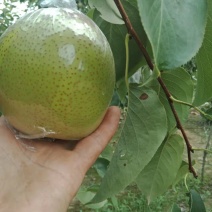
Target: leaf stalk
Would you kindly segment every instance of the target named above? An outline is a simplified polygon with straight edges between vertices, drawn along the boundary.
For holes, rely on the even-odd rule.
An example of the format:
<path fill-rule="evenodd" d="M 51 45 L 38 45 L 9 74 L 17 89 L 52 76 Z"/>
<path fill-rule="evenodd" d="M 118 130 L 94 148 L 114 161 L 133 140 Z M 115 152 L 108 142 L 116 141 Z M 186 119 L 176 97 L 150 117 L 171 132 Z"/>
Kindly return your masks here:
<path fill-rule="evenodd" d="M 126 60 L 125 75 L 125 81 L 127 89 L 128 95 L 129 93 L 129 89 L 128 74 L 129 60 L 129 44 L 130 34 L 127 33 L 127 34 L 125 38 L 125 42 L 126 56 Z"/>
<path fill-rule="evenodd" d="M 199 108 L 191 104 L 190 103 L 175 99 L 172 95 L 171 97 L 170 97 L 173 102 L 185 105 L 190 107 L 194 109 L 200 113 L 203 117 L 209 120 L 212 120 L 212 116 L 206 113 Z"/>

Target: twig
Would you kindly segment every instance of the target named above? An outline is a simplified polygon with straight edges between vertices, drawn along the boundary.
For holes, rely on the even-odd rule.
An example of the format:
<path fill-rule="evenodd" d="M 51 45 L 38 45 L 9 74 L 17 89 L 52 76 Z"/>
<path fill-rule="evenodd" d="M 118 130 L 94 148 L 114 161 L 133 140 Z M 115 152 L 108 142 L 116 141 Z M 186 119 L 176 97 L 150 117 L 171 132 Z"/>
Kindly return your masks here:
<path fill-rule="evenodd" d="M 193 175 L 196 179 L 197 177 L 197 175 L 192 165 L 191 156 L 191 152 L 193 152 L 192 146 L 191 146 L 186 134 L 183 128 L 178 115 L 174 107 L 173 102 L 171 98 L 172 97 L 169 91 L 163 81 L 161 77 L 159 75 L 157 79 L 163 90 L 166 96 L 177 124 L 177 127 L 181 132 L 185 141 L 187 149 L 188 159 L 189 166 L 189 170 Z M 125 10 L 120 0 L 114 0 L 114 1 L 116 5 L 119 10 L 122 17 L 128 30 L 128 32 L 135 40 L 145 58 L 148 65 L 151 70 L 154 70 L 154 66 L 152 62 L 151 58 L 146 50 L 146 49 L 140 39 L 133 27 Z"/>

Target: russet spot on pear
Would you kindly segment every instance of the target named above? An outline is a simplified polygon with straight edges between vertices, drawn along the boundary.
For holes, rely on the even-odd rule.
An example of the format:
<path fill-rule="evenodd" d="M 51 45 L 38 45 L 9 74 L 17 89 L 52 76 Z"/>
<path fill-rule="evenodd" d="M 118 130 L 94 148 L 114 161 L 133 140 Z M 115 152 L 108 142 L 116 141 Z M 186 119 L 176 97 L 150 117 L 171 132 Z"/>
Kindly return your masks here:
<path fill-rule="evenodd" d="M 45 8 L 29 13 L 17 21 L 14 25 L 10 26 L 0 39 L 0 110 L 3 114 L 11 126 L 12 126 L 23 134 L 35 136 L 46 132 L 47 137 L 69 140 L 74 139 L 80 139 L 88 135 L 98 127 L 104 116 L 112 98 L 115 81 L 115 73 L 113 56 L 109 45 L 106 38 L 96 24 L 81 12 L 63 8 Z"/>

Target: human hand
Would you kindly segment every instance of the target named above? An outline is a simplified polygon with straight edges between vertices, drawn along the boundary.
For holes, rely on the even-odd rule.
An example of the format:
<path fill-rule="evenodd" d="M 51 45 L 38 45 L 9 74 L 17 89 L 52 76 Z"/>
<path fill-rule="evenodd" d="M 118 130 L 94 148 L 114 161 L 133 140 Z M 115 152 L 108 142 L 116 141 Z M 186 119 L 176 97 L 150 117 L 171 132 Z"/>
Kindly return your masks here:
<path fill-rule="evenodd" d="M 6 125 L 3 117 L 0 118 L 0 185 L 1 189 L 0 196 L 0 212 L 16 211 L 23 212 L 33 211 L 40 212 L 44 211 L 59 212 L 66 211 L 70 202 L 75 195 L 81 184 L 87 171 L 92 165 L 111 139 L 117 129 L 119 123 L 120 113 L 119 109 L 116 107 L 110 107 L 107 112 L 103 121 L 96 131 L 87 137 L 79 141 L 54 141 L 54 142 L 46 140 L 17 140 L 12 132 L 8 128 Z"/>

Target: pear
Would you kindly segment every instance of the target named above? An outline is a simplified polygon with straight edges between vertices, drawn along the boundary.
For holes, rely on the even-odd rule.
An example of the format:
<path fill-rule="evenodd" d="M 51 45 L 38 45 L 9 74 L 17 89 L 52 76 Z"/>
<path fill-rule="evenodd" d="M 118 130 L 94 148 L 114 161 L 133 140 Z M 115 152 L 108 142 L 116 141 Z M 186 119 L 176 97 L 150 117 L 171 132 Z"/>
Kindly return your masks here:
<path fill-rule="evenodd" d="M 115 82 L 115 72 L 113 55 L 106 37 L 92 20 L 79 11 L 65 8 L 44 8 L 30 13 L 21 18 L 14 24 L 7 29 L 0 39 L 0 110 L 5 117 L 8 123 L 22 135 L 31 138 L 48 137 L 57 139 L 72 140 L 77 140 L 89 135 L 99 126 L 106 112 L 112 98 Z"/>

